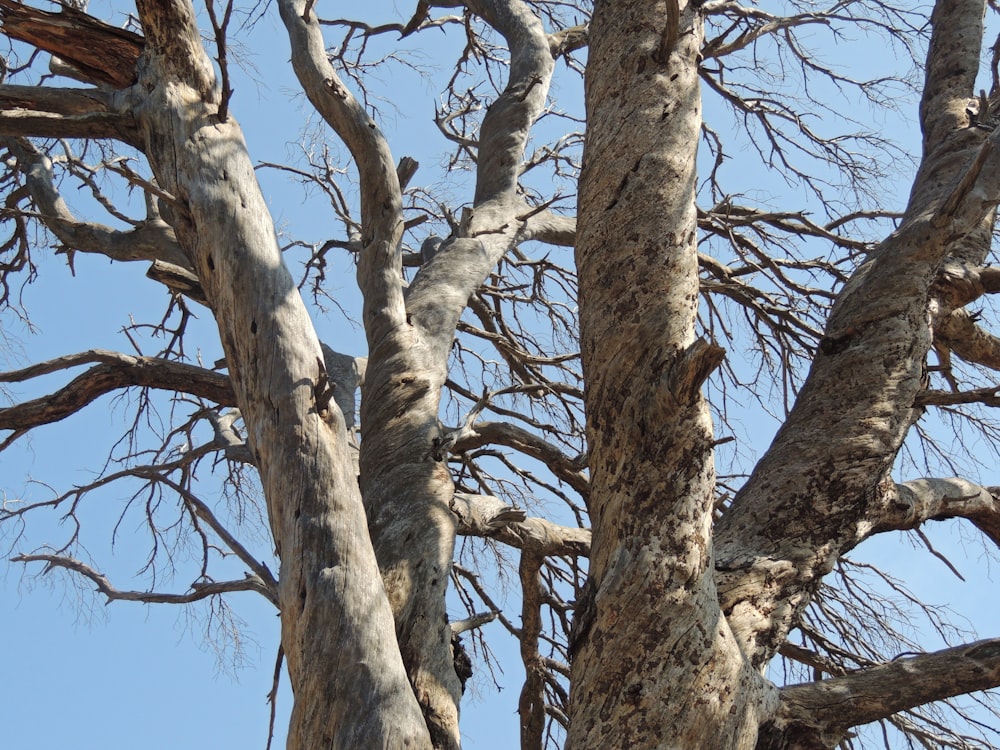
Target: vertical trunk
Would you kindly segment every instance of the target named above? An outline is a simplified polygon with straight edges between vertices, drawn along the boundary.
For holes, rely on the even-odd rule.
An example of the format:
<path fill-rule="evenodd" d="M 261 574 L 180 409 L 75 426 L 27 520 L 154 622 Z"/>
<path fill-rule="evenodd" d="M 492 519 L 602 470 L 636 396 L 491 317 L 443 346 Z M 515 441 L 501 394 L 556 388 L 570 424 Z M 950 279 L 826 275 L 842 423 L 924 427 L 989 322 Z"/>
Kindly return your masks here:
<path fill-rule="evenodd" d="M 444 453 L 434 448 L 440 434 L 437 416 L 440 390 L 445 379 L 445 361 L 425 339 L 419 326 L 406 324 L 378 341 L 370 340 L 369 364 L 362 393 L 361 487 L 368 512 L 370 531 L 395 619 L 397 636 L 402 656 L 436 748 L 459 748 L 458 715 L 461 686 L 454 668 L 445 598 L 454 547 L 456 519 L 449 507 L 454 489 Z"/>
<path fill-rule="evenodd" d="M 453 666 L 450 632 L 445 611 L 445 594 L 454 545 L 455 520 L 448 507 L 454 489 L 445 463 L 434 455 L 433 442 L 438 435 L 437 414 L 441 388 L 445 378 L 448 337 L 443 347 L 426 334 L 406 310 L 401 281 L 400 242 L 403 224 L 400 188 L 389 147 L 373 119 L 338 78 L 329 61 L 313 4 L 304 0 L 283 0 L 278 4 L 291 43 L 293 68 L 312 104 L 349 147 L 358 170 L 361 189 L 362 240 L 364 247 L 359 260 L 358 283 L 364 295 L 363 317 L 369 348 L 361 405 L 360 483 L 368 519 L 368 528 L 394 618 L 398 647 L 435 748 L 459 747 L 458 714 L 461 687 Z"/>
<path fill-rule="evenodd" d="M 711 736 L 716 747 L 753 747 L 757 724 L 755 713 L 763 695 L 759 678 L 746 667 L 718 606 L 713 575 L 711 529 L 714 477 L 712 424 L 699 388 L 721 359 L 721 349 L 694 337 L 698 295 L 694 161 L 702 122 L 696 58 L 702 41 L 702 21 L 695 5 L 670 0 L 653 4 L 597 2 L 591 28 L 586 90 L 588 127 L 578 211 L 577 257 L 590 458 L 593 535 L 589 588 L 594 597 L 591 622 L 577 622 L 569 742 L 573 749 L 614 747 L 695 747 Z"/>
<path fill-rule="evenodd" d="M 169 208 L 180 240 L 199 276 L 218 323 L 226 358 L 260 472 L 281 565 L 279 594 L 282 620 L 282 640 L 295 699 L 288 743 L 289 748 L 429 746 L 426 728 L 408 682 L 396 644 L 391 612 L 382 586 L 347 445 L 342 415 L 322 389 L 320 347 L 301 299 L 286 268 L 238 126 L 231 120 L 219 120 L 212 67 L 203 52 L 190 2 L 138 2 L 148 47 L 141 67 L 135 110 L 158 183 L 176 199 Z"/>

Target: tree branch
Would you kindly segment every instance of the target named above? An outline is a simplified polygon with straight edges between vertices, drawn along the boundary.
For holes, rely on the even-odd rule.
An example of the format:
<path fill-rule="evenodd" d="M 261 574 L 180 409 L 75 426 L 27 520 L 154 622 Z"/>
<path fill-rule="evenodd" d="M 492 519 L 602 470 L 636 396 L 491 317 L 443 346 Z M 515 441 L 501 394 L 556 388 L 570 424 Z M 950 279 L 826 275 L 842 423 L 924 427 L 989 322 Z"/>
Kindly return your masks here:
<path fill-rule="evenodd" d="M 477 176 L 474 204 L 478 205 L 493 200 L 509 202 L 516 193 L 519 167 L 530 131 L 545 102 L 554 65 L 548 38 L 539 19 L 528 5 L 518 0 L 467 0 L 464 4 L 473 13 L 481 17 L 506 39 L 510 52 L 510 72 L 506 88 L 489 107 L 480 129 Z"/>
<path fill-rule="evenodd" d="M 951 314 L 937 320 L 934 332 L 936 343 L 944 346 L 953 354 L 967 362 L 984 366 L 1000 371 L 1000 339 L 993 335 L 977 324 L 977 316 L 964 309 L 951 311 Z"/>
<path fill-rule="evenodd" d="M 590 552 L 591 533 L 589 529 L 561 526 L 543 518 L 527 517 L 524 510 L 506 504 L 494 496 L 456 493 L 450 507 L 459 520 L 458 532 L 463 535 L 489 537 L 537 556 L 588 556 Z"/>
<path fill-rule="evenodd" d="M 192 493 L 177 483 L 162 475 L 157 475 L 156 480 L 173 489 L 182 499 L 196 517 L 208 525 L 212 530 L 244 564 L 248 566 L 256 579 L 263 583 L 266 590 L 265 595 L 276 607 L 280 607 L 278 596 L 278 582 L 266 564 L 256 559 L 247 549 L 218 519 L 209 507 Z"/>
<path fill-rule="evenodd" d="M 894 485 L 888 494 L 883 505 L 873 519 L 872 534 L 893 530 L 915 529 L 928 520 L 943 520 L 951 518 L 964 518 L 969 520 L 1000 548 L 1000 488 L 980 486 L 962 478 L 924 478 Z"/>
<path fill-rule="evenodd" d="M 112 107 L 112 96 L 109 92 L 93 89 L 79 89 L 30 86 L 0 85 L 0 133 L 9 136 L 65 137 L 88 138 L 114 138 L 139 148 L 140 137 L 131 118 L 115 112 Z"/>
<path fill-rule="evenodd" d="M 114 27 L 73 8 L 64 8 L 59 14 L 42 11 L 12 0 L 0 0 L 0 21 L 3 33 L 13 39 L 20 40 L 58 56 L 62 61 L 71 65 L 91 82 L 107 84 L 120 89 L 131 85 L 136 79 L 136 65 L 145 45 L 143 37 L 127 30 Z"/>
<path fill-rule="evenodd" d="M 994 407 L 1000 406 L 1000 386 L 992 386 L 963 391 L 952 391 L 930 390 L 919 393 L 914 403 L 919 406 L 947 406 L 978 403 Z"/>
<path fill-rule="evenodd" d="M 527 217 L 523 232 L 525 238 L 559 246 L 571 247 L 575 244 L 576 236 L 576 217 L 565 216 L 548 211 L 544 211 Z"/>
<path fill-rule="evenodd" d="M 463 452 L 490 444 L 502 445 L 511 448 L 542 462 L 552 471 L 554 475 L 581 494 L 585 501 L 589 494 L 589 482 L 578 461 L 567 456 L 556 446 L 523 428 L 507 422 L 477 422 L 457 440 L 451 448 L 451 452 Z"/>
<path fill-rule="evenodd" d="M 1000 150 L 992 147 L 979 151 L 984 135 L 970 132 L 964 111 L 979 64 L 983 3 L 976 0 L 940 0 L 935 7 L 922 115 L 925 137 L 924 154 L 903 221 L 854 273 L 836 299 L 811 370 L 784 425 L 746 483 L 716 525 L 718 586 L 723 609 L 755 663 L 766 663 L 786 637 L 788 629 L 811 598 L 815 582 L 829 571 L 832 560 L 859 542 L 859 526 L 880 504 L 890 480 L 889 471 L 910 427 L 921 414 L 913 405 L 923 388 L 924 362 L 932 342 L 927 319 L 927 302 L 943 259 L 956 255 L 956 244 L 988 224 L 1000 193 Z M 746 596 L 747 586 L 758 588 L 755 596 Z M 823 440 L 817 440 L 817 425 L 823 425 Z M 988 140 L 1000 141 L 1000 128 Z"/>
<path fill-rule="evenodd" d="M 219 582 L 211 581 L 201 581 L 192 583 L 189 592 L 184 594 L 169 594 L 147 591 L 119 590 L 112 585 L 107 577 L 84 563 L 73 558 L 48 554 L 22 554 L 11 558 L 11 562 L 29 563 L 34 562 L 45 562 L 44 574 L 53 568 L 63 568 L 76 573 L 90 580 L 97 586 L 97 590 L 107 598 L 108 603 L 115 601 L 131 601 L 147 603 L 188 604 L 213 596 L 239 591 L 253 591 L 260 594 L 277 605 L 275 592 L 255 574 L 246 574 L 245 579 Z"/>
<path fill-rule="evenodd" d="M 545 722 L 544 670 L 539 653 L 539 640 L 542 633 L 542 622 L 543 584 L 539 573 L 544 558 L 525 548 L 521 553 L 518 573 L 522 590 L 521 615 L 522 626 L 519 639 L 520 653 L 526 676 L 518 701 L 518 711 L 520 719 L 520 747 L 524 750 L 542 750 Z"/>
<path fill-rule="evenodd" d="M 97 223 L 80 221 L 74 216 L 56 188 L 51 159 L 22 138 L 9 138 L 5 143 L 16 157 L 42 221 L 65 246 L 78 251 L 101 254 L 119 261 L 145 260 L 162 261 L 186 269 L 190 269 L 190 263 L 179 245 L 171 227 L 157 216 L 147 219 L 130 231 L 118 231 Z"/>
<path fill-rule="evenodd" d="M 973 92 L 980 65 L 979 44 L 968 44 L 966 40 L 981 40 L 983 33 L 983 3 L 976 0 L 949 0 L 935 3 L 931 19 L 933 32 L 928 53 L 924 87 L 920 108 L 920 119 L 924 129 L 924 142 L 925 154 L 929 145 L 936 146 L 967 126 L 966 104 Z"/>
<path fill-rule="evenodd" d="M 930 653 L 907 657 L 851 674 L 812 683 L 787 686 L 779 691 L 779 709 L 771 723 L 762 728 L 762 735 L 786 733 L 795 726 L 816 732 L 827 748 L 836 745 L 849 728 L 885 718 L 897 712 L 935 701 L 974 691 L 1000 687 L 1000 639 L 990 639 Z M 770 747 L 763 741 L 758 746 Z"/>
<path fill-rule="evenodd" d="M 54 359 L 17 371 L 0 374 L 0 382 L 20 382 L 45 374 L 92 362 L 102 363 L 80 375 L 58 391 L 43 397 L 0 409 L 0 429 L 23 431 L 41 425 L 59 421 L 75 413 L 99 397 L 116 389 L 134 386 L 149 387 L 194 395 L 208 399 L 220 405 L 235 405 L 235 397 L 229 378 L 225 375 L 184 363 L 150 357 L 136 356 L 101 350 L 92 350 L 87 352 Z"/>
<path fill-rule="evenodd" d="M 505 89 L 489 107 L 481 125 L 476 171 L 477 179 L 473 207 L 464 214 L 458 237 L 444 244 L 440 250 L 419 272 L 408 290 L 407 309 L 413 320 L 427 328 L 439 356 L 446 356 L 457 322 L 469 298 L 512 245 L 524 238 L 525 222 L 533 216 L 517 191 L 520 167 L 531 128 L 543 109 L 554 66 L 546 34 L 540 20 L 529 6 L 519 0 L 469 0 L 464 5 L 506 38 L 510 51 L 510 73 Z M 566 240 L 568 226 L 563 222 L 559 234 Z"/>
<path fill-rule="evenodd" d="M 359 263 L 359 285 L 364 295 L 364 319 L 369 341 L 379 341 L 389 330 L 405 322 L 401 280 L 401 262 L 399 250 L 403 229 L 401 191 L 394 161 L 387 143 L 375 122 L 337 76 L 329 61 L 319 24 L 311 3 L 304 0 L 280 0 L 279 9 L 291 43 L 293 68 L 304 91 L 316 110 L 347 145 L 355 161 L 360 178 L 363 250 Z"/>
<path fill-rule="evenodd" d="M 146 276 L 151 279 L 162 284 L 175 293 L 183 295 L 203 305 L 208 306 L 208 301 L 200 281 L 195 273 L 182 266 L 177 265 L 161 260 L 154 260 L 152 265 L 147 269 Z"/>

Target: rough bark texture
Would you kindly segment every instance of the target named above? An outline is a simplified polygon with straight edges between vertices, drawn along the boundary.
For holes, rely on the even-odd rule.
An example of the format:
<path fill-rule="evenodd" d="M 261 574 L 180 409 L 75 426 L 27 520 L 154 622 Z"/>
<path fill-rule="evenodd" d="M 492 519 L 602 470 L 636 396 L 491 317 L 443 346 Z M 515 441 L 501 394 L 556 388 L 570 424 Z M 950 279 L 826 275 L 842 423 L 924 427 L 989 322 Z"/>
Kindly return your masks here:
<path fill-rule="evenodd" d="M 143 37 L 126 30 L 102 22 L 73 8 L 63 8 L 60 13 L 51 13 L 32 8 L 11 0 L 0 0 L 0 20 L 5 34 L 57 55 L 90 82 L 103 83 L 119 88 L 127 87 L 136 81 L 136 64 L 142 51 Z"/>
<path fill-rule="evenodd" d="M 787 641 L 818 587 L 844 553 L 876 534 L 948 518 L 964 518 L 1000 545 L 1000 490 L 957 478 L 895 482 L 890 473 L 907 433 L 928 406 L 979 402 L 1000 406 L 1000 389 L 927 391 L 929 352 L 1000 369 L 1000 344 L 965 307 L 1000 288 L 1000 270 L 985 268 L 1000 189 L 1000 131 L 983 127 L 996 103 L 974 95 L 983 31 L 984 0 L 937 1 L 920 113 L 924 137 L 920 167 L 898 228 L 872 251 L 837 294 L 805 383 L 783 427 L 729 507 L 717 506 L 713 425 L 701 387 L 726 356 L 719 344 L 695 336 L 706 268 L 722 287 L 736 272 L 699 252 L 695 163 L 702 130 L 699 65 L 760 38 L 768 24 L 704 45 L 704 15 L 769 18 L 766 11 L 725 2 L 598 0 L 591 24 L 546 33 L 537 7 L 518 0 L 447 0 L 503 38 L 510 53 L 507 77 L 464 147 L 476 155 L 473 199 L 433 254 L 406 262 L 420 270 L 403 282 L 404 188 L 416 168 L 412 159 L 397 163 L 375 120 L 333 69 L 312 0 L 278 0 L 296 76 L 313 107 L 349 150 L 357 171 L 362 206 L 355 239 L 368 361 L 321 347 L 282 255 L 243 140 L 201 41 L 190 0 L 139 0 L 143 36 L 119 31 L 77 12 L 50 14 L 0 0 L 5 34 L 58 54 L 91 89 L 0 85 L 0 132 L 20 193 L 5 207 L 13 217 L 22 198 L 61 246 L 119 260 L 153 262 L 149 275 L 208 307 L 217 322 L 228 374 L 161 358 L 90 351 L 4 374 L 0 381 L 18 382 L 81 365 L 94 365 L 57 392 L 0 409 L 0 428 L 18 435 L 75 413 L 105 393 L 133 386 L 164 388 L 239 409 L 249 437 L 236 435 L 234 409 L 211 414 L 220 451 L 259 470 L 281 568 L 277 581 L 189 490 L 158 475 L 251 571 L 245 581 L 198 583 L 187 594 L 165 595 L 118 589 L 97 569 L 62 554 L 18 555 L 17 561 L 65 568 L 91 581 L 109 599 L 182 603 L 229 591 L 257 591 L 281 609 L 283 650 L 295 694 L 288 748 L 458 748 L 464 668 L 456 672 L 455 632 L 498 615 L 492 611 L 449 625 L 445 601 L 457 533 L 494 538 L 520 554 L 521 627 L 515 627 L 527 676 L 519 701 L 523 747 L 540 748 L 548 730 L 547 691 L 561 690 L 570 670 L 568 746 L 575 750 L 615 748 L 828 748 L 843 740 L 851 728 L 933 700 L 1000 685 L 1000 646 L 992 640 L 848 670 Z M 576 248 L 588 455 L 571 459 L 546 425 L 478 420 L 487 395 L 458 429 L 438 421 L 453 345 L 467 308 L 484 324 L 484 339 L 503 340 L 481 293 L 500 261 L 520 258 L 529 239 Z M 522 184 L 531 129 L 545 111 L 556 58 L 587 44 L 587 131 L 577 219 L 551 214 Z M 137 147 L 148 159 L 156 181 L 126 176 L 147 193 L 146 217 L 126 232 L 80 219 L 66 206 L 50 156 L 27 137 L 111 138 Z M 492 447 L 510 449 L 541 463 L 587 504 L 593 530 L 558 525 L 490 494 L 456 493 L 448 456 Z M 589 556 L 589 578 L 572 608 L 546 576 L 547 559 Z M 574 608 L 570 668 L 540 653 L 547 637 L 543 605 L 565 620 Z M 815 682 L 778 688 L 761 674 L 778 651 L 816 669 Z M 501 353 L 522 392 L 543 397 L 529 367 Z M 430 23 L 431 4 L 421 2 L 403 37 Z M 361 386 L 360 445 L 355 439 L 355 389 Z M 836 240 L 832 228 L 813 225 L 810 236 Z M 767 30 L 816 20 L 808 13 Z M 702 212 L 704 229 L 725 212 Z"/>
<path fill-rule="evenodd" d="M 591 27 L 587 87 L 588 130 L 580 188 L 577 248 L 581 311 L 581 344 L 586 386 L 593 535 L 589 585 L 594 603 L 592 621 L 579 622 L 573 665 L 569 748 L 696 747 L 709 735 L 719 747 L 753 747 L 759 713 L 767 704 L 761 679 L 749 670 L 719 608 L 715 587 L 711 533 L 714 477 L 712 424 L 699 387 L 720 359 L 718 347 L 694 340 L 698 296 L 695 195 L 695 157 L 701 121 L 697 61 L 702 38 L 702 19 L 693 4 L 620 5 L 598 2 Z"/>
<path fill-rule="evenodd" d="M 461 686 L 455 672 L 444 598 L 453 553 L 456 521 L 449 508 L 453 482 L 433 443 L 438 437 L 437 411 L 447 363 L 447 347 L 454 329 L 427 333 L 404 304 L 399 246 L 403 226 L 400 190 L 392 155 L 374 122 L 337 77 L 328 61 L 317 19 L 306 2 L 282 2 L 280 6 L 292 47 L 292 63 L 308 97 L 350 148 L 360 174 L 362 190 L 362 251 L 357 276 L 365 298 L 363 316 L 369 346 L 367 372 L 362 388 L 360 478 L 371 536 L 396 624 L 399 647 L 411 683 L 424 714 L 434 747 L 459 747 L 458 714 Z"/>
<path fill-rule="evenodd" d="M 925 133 L 924 156 L 901 228 L 886 239 L 850 280 L 836 302 L 808 378 L 781 430 L 717 527 L 719 586 L 723 609 L 756 668 L 766 664 L 797 619 L 821 577 L 830 571 L 838 557 L 871 534 L 871 514 L 878 514 L 892 485 L 887 476 L 905 435 L 921 412 L 915 405 L 924 384 L 926 357 L 931 347 L 930 294 L 939 266 L 958 241 L 968 241 L 988 218 L 989 201 L 977 200 L 972 185 L 983 177 L 976 158 L 985 145 L 983 132 L 969 128 L 966 110 L 978 68 L 983 4 L 974 0 L 946 0 L 936 6 L 922 113 Z"/>
<path fill-rule="evenodd" d="M 941 651 L 903 658 L 862 672 L 812 683 L 788 686 L 781 690 L 781 702 L 775 717 L 762 726 L 758 748 L 772 750 L 787 748 L 834 748 L 842 740 L 852 726 L 877 720 L 902 710 L 934 700 L 993 687 L 1000 681 L 1000 640 L 991 639 Z"/>

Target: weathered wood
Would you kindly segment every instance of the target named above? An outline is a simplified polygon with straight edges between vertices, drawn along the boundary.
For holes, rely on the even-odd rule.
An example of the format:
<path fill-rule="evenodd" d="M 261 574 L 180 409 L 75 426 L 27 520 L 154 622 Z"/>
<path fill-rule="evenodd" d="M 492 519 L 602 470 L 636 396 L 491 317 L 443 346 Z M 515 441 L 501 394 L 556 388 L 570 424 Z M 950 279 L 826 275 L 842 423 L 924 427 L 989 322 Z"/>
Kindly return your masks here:
<path fill-rule="evenodd" d="M 12 0 L 0 0 L 0 25 L 4 34 L 56 55 L 64 62 L 70 64 L 85 78 L 95 83 L 107 84 L 117 88 L 125 88 L 136 81 L 136 65 L 144 47 L 143 37 L 130 31 L 112 26 L 84 13 L 71 8 L 64 8 L 58 13 L 46 12 Z"/>

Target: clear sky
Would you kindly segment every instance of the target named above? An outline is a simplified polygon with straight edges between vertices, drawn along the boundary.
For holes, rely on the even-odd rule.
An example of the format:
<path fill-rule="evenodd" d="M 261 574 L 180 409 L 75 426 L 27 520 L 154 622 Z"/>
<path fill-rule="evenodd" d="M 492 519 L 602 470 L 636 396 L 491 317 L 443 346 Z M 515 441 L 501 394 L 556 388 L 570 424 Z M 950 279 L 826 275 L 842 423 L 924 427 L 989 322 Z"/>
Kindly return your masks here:
<path fill-rule="evenodd" d="M 4 696 L 0 703 L 1 744 L 9 748 L 103 750 L 110 748 L 265 748 L 268 708 L 279 625 L 272 605 L 249 593 L 232 599 L 245 640 L 237 667 L 231 642 L 205 638 L 205 610 L 117 602 L 108 606 L 86 586 L 73 586 L 60 571 L 40 578 L 22 578 L 23 568 L 0 561 L 0 610 L 3 614 Z M 92 348 L 131 351 L 121 329 L 134 320 L 157 320 L 167 299 L 160 287 L 145 279 L 145 264 L 115 265 L 103 258 L 78 256 L 72 277 L 61 258 L 44 260 L 38 282 L 26 289 L 24 299 L 37 331 L 29 332 L 9 315 L 0 319 L 9 357 L 0 370 Z M 995 635 L 996 591 L 988 559 L 972 531 L 950 522 L 926 530 L 938 550 L 952 557 L 967 580 L 963 584 L 939 561 L 896 534 L 864 547 L 853 555 L 883 565 L 928 601 L 952 606 L 985 636 Z M 0 456 L 0 488 L 36 499 L 45 498 L 47 490 L 29 482 L 37 479 L 61 490 L 92 479 L 128 417 L 128 402 L 106 397 L 66 422 L 42 429 Z M 268 9 L 241 55 L 255 68 L 235 69 L 233 111 L 245 129 L 252 156 L 259 161 L 288 161 L 295 152 L 302 116 L 309 111 L 287 66 L 287 42 L 273 9 Z M 438 88 L 398 66 L 392 69 L 393 99 L 385 107 L 383 123 L 396 157 L 412 155 L 424 164 L 416 179 L 439 179 L 441 156 L 446 148 L 432 122 Z M 506 674 L 506 686 L 499 693 L 481 669 L 462 708 L 466 747 L 492 750 L 518 746 L 516 706 L 521 670 L 517 650 L 495 624 L 487 626 Z M 278 227 L 319 242 L 340 231 L 319 197 L 303 198 L 302 192 L 263 170 L 260 175 Z M 114 550 L 107 535 L 88 537 L 87 550 L 97 565 L 125 589 L 146 553 L 139 521 L 131 517 L 120 528 Z M 342 351 L 363 354 L 362 332 L 335 308 L 316 322 L 321 338 Z M 98 525 L 116 522 L 125 493 L 112 491 L 89 501 L 86 517 Z M 328 290 L 347 310 L 358 310 L 352 269 L 345 265 L 332 273 Z M 364 3 L 365 18 L 373 23 L 409 20 L 410 4 Z M 206 311 L 200 313 L 198 346 L 207 363 L 221 356 Z M 555 93 L 566 106 L 579 106 L 581 93 L 574 77 L 558 74 Z M 756 445 L 765 442 L 774 425 L 759 415 L 747 415 L 742 425 Z M 32 544 L 64 539 L 67 526 L 33 527 L 28 538 Z M 291 699 L 285 682 L 279 705 L 275 748 L 282 746 Z M 19 399 L 54 389 L 68 379 L 64 372 L 35 386 L 15 389 Z M 759 191 L 788 192 L 771 175 L 754 173 L 746 177 Z M 166 578 L 161 588 L 184 592 L 191 580 Z M 109 19 L 110 0 L 92 0 L 91 11 Z M 869 55 L 886 55 L 884 47 L 860 40 Z M 331 4 L 346 16 L 361 3 Z M 0 550 L 11 546 L 10 530 L 0 531 Z M 428 65 L 445 47 L 426 51 Z M 1000 485 L 997 471 L 981 480 Z M 915 148 L 915 131 L 905 140 Z M 462 43 L 452 34 L 447 44 Z"/>

